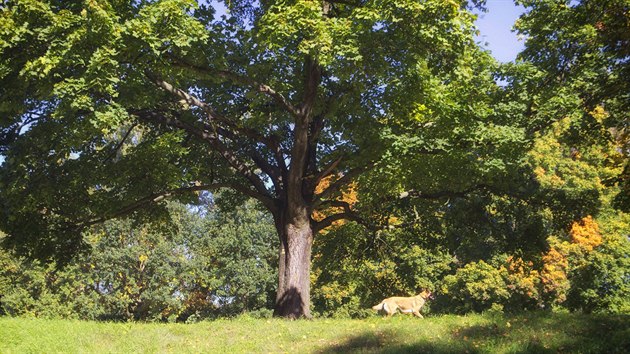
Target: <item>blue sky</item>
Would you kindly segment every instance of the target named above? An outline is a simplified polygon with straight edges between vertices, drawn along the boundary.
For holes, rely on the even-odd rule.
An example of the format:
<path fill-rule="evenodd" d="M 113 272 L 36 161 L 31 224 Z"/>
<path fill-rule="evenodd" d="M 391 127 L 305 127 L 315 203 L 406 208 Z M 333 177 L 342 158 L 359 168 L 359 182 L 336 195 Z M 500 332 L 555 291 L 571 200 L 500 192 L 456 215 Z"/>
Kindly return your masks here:
<path fill-rule="evenodd" d="M 513 61 L 518 53 L 523 49 L 524 42 L 517 39 L 516 33 L 510 31 L 516 19 L 525 11 L 522 6 L 516 6 L 512 0 L 487 0 L 487 6 L 488 12 L 484 13 L 479 13 L 477 23 L 480 33 L 478 40 L 482 45 L 490 50 L 495 58 L 502 62 L 506 62 Z M 488 45 L 484 45 L 487 41 Z"/>

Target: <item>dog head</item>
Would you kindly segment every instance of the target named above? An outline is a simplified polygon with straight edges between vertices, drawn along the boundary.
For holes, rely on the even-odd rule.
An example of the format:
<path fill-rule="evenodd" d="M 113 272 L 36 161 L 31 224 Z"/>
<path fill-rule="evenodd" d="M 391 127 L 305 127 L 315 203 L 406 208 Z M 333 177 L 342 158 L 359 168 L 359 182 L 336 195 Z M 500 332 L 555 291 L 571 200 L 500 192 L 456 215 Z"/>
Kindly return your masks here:
<path fill-rule="evenodd" d="M 433 294 L 430 290 L 426 289 L 420 293 L 420 295 L 423 299 L 428 300 L 433 299 Z"/>

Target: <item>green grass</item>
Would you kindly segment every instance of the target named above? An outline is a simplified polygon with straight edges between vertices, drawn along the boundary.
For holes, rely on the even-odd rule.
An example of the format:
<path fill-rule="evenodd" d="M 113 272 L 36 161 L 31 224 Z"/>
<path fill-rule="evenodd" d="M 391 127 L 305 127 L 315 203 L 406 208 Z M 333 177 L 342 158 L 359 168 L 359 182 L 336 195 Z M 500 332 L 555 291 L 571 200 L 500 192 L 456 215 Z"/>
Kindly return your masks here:
<path fill-rule="evenodd" d="M 255 319 L 244 317 L 232 320 L 222 320 L 190 324 L 113 323 L 15 318 L 0 318 L 0 353 L 155 353 L 197 353 L 201 352 L 216 353 L 343 353 L 354 352 L 377 353 L 523 353 L 630 353 L 630 316 L 597 316 L 573 314 L 553 314 L 532 313 L 516 316 L 483 315 L 429 317 L 422 319 L 399 315 L 392 318 L 375 317 L 363 320 L 320 319 L 309 321 L 288 321 L 277 319 Z"/>

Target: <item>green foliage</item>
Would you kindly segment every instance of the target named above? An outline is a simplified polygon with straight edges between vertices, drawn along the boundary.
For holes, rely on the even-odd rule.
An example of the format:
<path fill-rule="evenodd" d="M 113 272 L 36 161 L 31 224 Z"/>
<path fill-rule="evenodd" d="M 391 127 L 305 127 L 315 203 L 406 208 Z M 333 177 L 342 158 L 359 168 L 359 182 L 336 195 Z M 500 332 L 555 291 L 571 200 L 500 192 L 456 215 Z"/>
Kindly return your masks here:
<path fill-rule="evenodd" d="M 510 292 L 504 279 L 508 276 L 505 268 L 497 268 L 481 260 L 482 261 L 469 263 L 463 267 L 458 269 L 454 275 L 450 275 L 444 278 L 442 288 L 439 290 L 449 303 L 447 306 L 454 311 L 463 313 L 471 311 L 479 312 L 490 309 L 493 304 L 500 304 L 506 301 L 510 296 Z"/>
<path fill-rule="evenodd" d="M 259 210 L 250 199 L 240 210 L 219 212 L 201 229 L 189 229 L 190 238 L 188 247 L 192 261 L 183 279 L 189 279 L 190 306 L 186 310 L 202 318 L 208 315 L 208 303 L 196 309 L 195 305 L 199 295 L 217 297 L 222 308 L 218 309 L 218 314 L 229 315 L 249 311 L 272 308 L 274 303 L 277 278 L 277 257 L 278 241 L 273 224 L 267 214 Z M 181 224 L 188 228 L 190 224 L 187 220 L 182 220 Z M 198 237 L 205 232 L 208 236 Z"/>
<path fill-rule="evenodd" d="M 590 244 L 575 236 L 579 228 L 589 228 L 588 222 L 583 225 L 575 223 L 570 233 L 571 241 L 563 241 L 555 236 L 548 239 L 550 250 L 527 262 L 513 256 L 494 258 L 492 264 L 481 261 L 469 263 L 457 269 L 455 274 L 446 276 L 441 283 L 441 292 L 437 299 L 436 307 L 443 311 L 465 312 L 498 309 L 512 312 L 527 309 L 547 308 L 557 310 L 568 309 L 574 311 L 610 313 L 628 313 L 628 306 L 630 299 L 627 295 L 629 283 L 627 262 L 630 243 L 626 236 L 622 236 L 612 230 L 618 227 L 627 230 L 627 221 L 617 218 L 617 226 L 606 229 L 603 239 L 599 236 L 596 222 L 590 221 L 596 228 L 581 232 L 595 233 L 599 243 Z M 609 213 L 608 217 L 619 217 Z"/>
<path fill-rule="evenodd" d="M 80 238 L 81 224 L 88 223 L 104 211 L 119 208 L 123 199 L 134 200 L 145 197 L 147 190 L 157 190 L 190 181 L 172 162 L 189 152 L 177 146 L 182 142 L 182 134 L 153 132 L 133 121 L 128 108 L 147 101 L 146 94 L 133 95 L 141 86 L 143 72 L 128 70 L 146 49 L 160 55 L 166 52 L 183 53 L 195 42 L 203 41 L 207 36 L 204 26 L 187 15 L 195 5 L 193 1 L 170 0 L 146 4 L 141 9 L 130 3 L 98 1 L 89 1 L 66 4 L 60 2 L 16 1 L 2 8 L 3 28 L 0 45 L 3 66 L 0 89 L 2 120 L 1 151 L 5 155 L 8 145 L 14 146 L 2 167 L 3 206 L 13 211 L 1 217 L 8 235 L 6 242 L 29 257 L 44 258 L 52 254 L 63 260 L 88 247 Z M 37 186 L 36 193 L 26 186 Z M 14 239 L 15 234 L 21 234 L 22 238 Z M 22 247 L 24 241 L 31 246 Z"/>
<path fill-rule="evenodd" d="M 568 276 L 571 283 L 571 287 L 567 295 L 566 305 L 569 309 L 583 311 L 589 313 L 593 312 L 604 313 L 628 313 L 630 309 L 630 298 L 628 294 L 630 287 L 630 269 L 629 265 L 630 243 L 627 233 L 630 228 L 630 218 L 627 214 L 609 209 L 598 218 L 602 233 L 602 243 L 591 251 L 582 248 L 581 252 L 576 252 L 569 258 L 570 264 L 570 270 Z"/>
<path fill-rule="evenodd" d="M 291 155 L 295 125 L 295 114 L 287 111 L 285 105 L 300 107 L 307 94 L 304 79 L 305 63 L 315 63 L 322 77 L 317 84 L 311 116 L 323 121 L 316 135 L 320 146 L 305 176 L 321 170 L 343 155 L 339 173 L 381 160 L 379 170 L 400 175 L 416 150 L 454 151 L 454 161 L 445 155 L 436 164 L 450 167 L 466 160 L 468 168 L 475 171 L 474 152 L 466 153 L 454 145 L 458 141 L 474 142 L 482 151 L 492 135 L 502 135 L 501 143 L 519 141 L 520 131 L 477 119 L 489 112 L 487 101 L 460 108 L 461 102 L 474 102 L 492 88 L 488 56 L 476 49 L 472 35 L 474 16 L 467 10 L 467 2 L 433 0 L 420 3 L 409 0 L 361 2 L 360 6 L 341 2 L 293 1 L 230 1 L 231 15 L 215 19 L 210 7 L 187 0 L 164 0 L 149 2 L 88 1 L 69 4 L 41 1 L 13 1 L 2 9 L 3 26 L 0 32 L 2 132 L 1 149 L 8 156 L 0 172 L 4 211 L 0 218 L 9 246 L 32 257 L 64 256 L 59 248 L 78 251 L 85 248 L 75 227 L 116 214 L 117 206 L 134 205 L 151 193 L 185 188 L 195 183 L 231 185 L 241 193 L 252 179 L 260 180 L 259 190 L 273 177 L 268 168 L 302 157 Z M 503 158 L 490 156 L 484 150 L 481 170 L 493 173 L 503 168 Z M 160 77 L 182 93 L 194 94 L 204 105 L 170 94 L 155 82 Z M 413 137 L 408 121 L 418 126 L 435 124 L 420 137 Z M 262 194 L 280 200 L 282 195 L 277 182 Z M 211 130 L 221 135 L 221 144 L 211 143 L 202 136 Z M 259 137 L 273 139 L 279 151 Z M 220 115 L 208 121 L 208 109 Z M 414 162 L 409 169 L 418 170 L 423 163 Z M 452 133 L 460 116 L 463 126 Z M 485 90 L 471 90 L 478 81 Z M 258 172 L 245 178 L 246 171 Z M 39 186 L 34 192 L 27 186 Z"/>
<path fill-rule="evenodd" d="M 611 178 L 606 180 L 606 184 L 620 186 L 617 205 L 623 208 L 628 188 L 628 181 L 621 172 L 628 163 L 628 115 L 630 104 L 628 97 L 630 74 L 628 61 L 630 54 L 627 50 L 629 42 L 627 20 L 628 0 L 602 1 L 585 1 L 573 2 L 546 0 L 519 1 L 530 10 L 518 20 L 515 26 L 518 31 L 527 36 L 526 48 L 519 57 L 530 62 L 540 70 L 542 80 L 536 91 L 542 91 L 541 98 L 548 97 L 552 99 L 535 102 L 534 108 L 544 115 L 549 102 L 559 108 L 559 115 L 569 115 L 575 118 L 572 122 L 572 135 L 571 144 L 575 144 L 580 154 L 585 146 L 615 143 L 617 152 L 623 157 L 607 154 L 608 165 L 617 169 Z"/>
<path fill-rule="evenodd" d="M 54 263 L 44 264 L 14 257 L 5 252 L 1 252 L 2 272 L 0 276 L 0 312 L 14 316 L 33 316 L 37 317 L 123 320 L 194 321 L 219 315 L 231 315 L 247 311 L 262 311 L 273 304 L 276 276 L 277 252 L 273 225 L 252 203 L 248 203 L 239 210 L 229 213 L 218 213 L 214 210 L 199 210 L 195 212 L 183 204 L 171 203 L 169 207 L 171 223 L 139 224 L 130 220 L 111 220 L 85 234 L 91 251 L 63 268 L 57 268 Z"/>
<path fill-rule="evenodd" d="M 628 313 L 628 245 L 630 69 L 626 0 L 519 0 L 528 10 L 514 25 L 528 40 L 516 63 L 499 65 L 474 43 L 474 15 L 468 10 L 484 1 L 405 0 L 385 1 L 226 1 L 230 14 L 218 19 L 209 5 L 189 0 L 79 2 L 16 0 L 0 7 L 0 153 L 7 158 L 0 167 L 0 229 L 6 233 L 1 242 L 20 257 L 1 254 L 0 299 L 4 313 L 56 317 L 162 320 L 189 320 L 254 311 L 264 318 L 273 298 L 278 241 L 272 234 L 282 229 L 250 204 L 234 212 L 230 209 L 254 195 L 273 213 L 277 224 L 290 214 L 288 192 L 298 191 L 309 214 L 321 205 L 338 203 L 343 189 L 321 196 L 315 185 L 326 176 L 343 176 L 357 188 L 349 217 L 364 224 L 335 225 L 315 237 L 312 275 L 314 310 L 323 316 L 366 317 L 366 309 L 386 296 L 414 294 L 425 288 L 439 291 L 432 310 L 457 312 L 543 308 Z M 209 211 L 160 202 L 167 197 L 197 204 L 200 189 L 225 188 L 218 208 Z M 600 227 L 576 236 L 573 228 L 588 218 Z M 290 171 L 304 165 L 304 174 L 287 178 Z M 299 149 L 299 133 L 304 133 L 309 146 Z M 129 218 L 93 227 L 116 216 Z M 57 263 L 30 262 L 53 257 Z"/>
<path fill-rule="evenodd" d="M 332 229 L 321 235 L 314 246 L 313 277 L 313 298 L 314 310 L 323 316 L 340 317 L 364 317 L 371 312 L 369 308 L 388 296 L 408 296 L 415 295 L 426 289 L 435 291 L 437 282 L 451 270 L 453 258 L 438 248 L 433 248 L 419 235 L 409 230 L 383 231 L 374 235 L 355 223 Z M 428 304 L 426 310 L 432 305 Z"/>
<path fill-rule="evenodd" d="M 630 252 L 630 243 L 625 238 L 615 240 L 607 240 L 598 250 L 587 255 L 581 264 L 573 269 L 570 274 L 571 288 L 568 293 L 566 305 L 569 309 L 583 311 L 587 313 L 595 312 L 604 313 L 630 313 L 630 299 L 627 293 L 630 289 L 628 256 Z"/>

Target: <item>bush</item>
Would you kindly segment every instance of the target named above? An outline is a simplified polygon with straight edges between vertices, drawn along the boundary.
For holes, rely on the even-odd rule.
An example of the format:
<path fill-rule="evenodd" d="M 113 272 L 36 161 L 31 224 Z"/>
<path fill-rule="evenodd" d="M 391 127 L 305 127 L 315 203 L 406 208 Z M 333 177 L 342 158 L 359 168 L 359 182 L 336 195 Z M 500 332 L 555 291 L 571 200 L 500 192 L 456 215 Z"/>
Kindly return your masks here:
<path fill-rule="evenodd" d="M 497 268 L 481 260 L 477 262 L 472 262 L 457 270 L 455 274 L 447 276 L 443 280 L 438 297 L 437 302 L 442 304 L 442 307 L 447 307 L 455 312 L 464 313 L 472 311 L 477 312 L 481 312 L 492 308 L 493 304 L 504 304 L 510 296 L 505 279 L 508 276 L 506 267 Z"/>
<path fill-rule="evenodd" d="M 630 269 L 630 241 L 621 237 L 612 236 L 605 239 L 603 244 L 594 251 L 585 255 L 582 264 L 571 269 L 569 276 L 571 287 L 567 296 L 566 306 L 573 311 L 577 310 L 589 313 L 593 312 L 600 313 L 614 313 L 625 314 L 630 313 Z"/>

